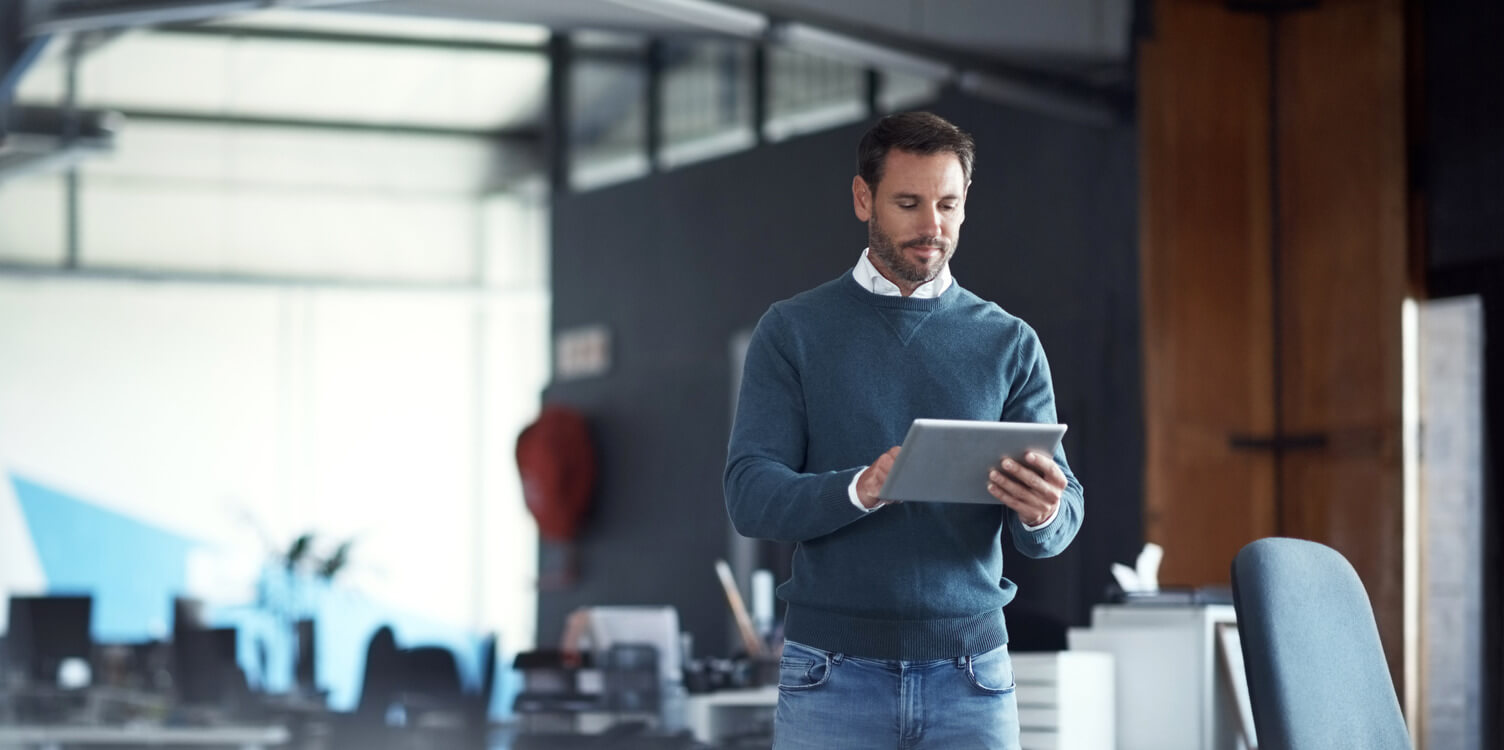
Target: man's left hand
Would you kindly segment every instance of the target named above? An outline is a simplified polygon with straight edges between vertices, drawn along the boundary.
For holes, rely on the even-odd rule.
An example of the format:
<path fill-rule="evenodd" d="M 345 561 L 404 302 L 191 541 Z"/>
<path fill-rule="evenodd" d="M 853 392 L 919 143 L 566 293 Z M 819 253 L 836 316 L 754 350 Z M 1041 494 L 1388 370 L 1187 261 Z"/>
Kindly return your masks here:
<path fill-rule="evenodd" d="M 1006 457 L 990 472 L 988 489 L 991 494 L 1017 513 L 1025 525 L 1036 526 L 1051 518 L 1058 508 L 1063 492 L 1069 485 L 1066 477 L 1052 458 L 1037 451 L 1028 451 L 1022 463 Z"/>

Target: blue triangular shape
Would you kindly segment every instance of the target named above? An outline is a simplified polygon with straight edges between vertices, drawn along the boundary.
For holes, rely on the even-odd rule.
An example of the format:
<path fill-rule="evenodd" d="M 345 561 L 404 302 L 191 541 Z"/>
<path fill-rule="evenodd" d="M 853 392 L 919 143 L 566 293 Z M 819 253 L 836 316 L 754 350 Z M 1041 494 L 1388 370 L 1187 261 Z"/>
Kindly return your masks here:
<path fill-rule="evenodd" d="M 933 311 L 892 308 L 878 308 L 878 312 L 894 333 L 905 346 L 914 334 L 931 315 Z"/>
<path fill-rule="evenodd" d="M 39 558 L 49 592 L 86 593 L 94 595 L 92 632 L 97 640 L 109 642 L 137 641 L 160 636 L 171 623 L 172 597 L 185 591 L 188 552 L 196 545 L 194 541 L 19 476 L 11 475 L 12 484 Z"/>

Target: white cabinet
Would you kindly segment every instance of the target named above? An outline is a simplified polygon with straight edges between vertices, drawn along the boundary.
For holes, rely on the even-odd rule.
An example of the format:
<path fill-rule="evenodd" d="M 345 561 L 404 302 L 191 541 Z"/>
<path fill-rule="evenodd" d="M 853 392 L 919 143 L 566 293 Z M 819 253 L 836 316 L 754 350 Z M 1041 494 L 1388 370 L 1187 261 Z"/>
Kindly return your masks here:
<path fill-rule="evenodd" d="M 717 744 L 738 736 L 755 735 L 771 736 L 771 729 L 779 695 L 777 685 L 735 690 L 727 690 L 706 694 L 689 696 L 686 703 L 686 724 L 697 741 L 709 744 Z"/>
<path fill-rule="evenodd" d="M 1012 654 L 1013 665 L 1023 750 L 1104 750 L 1112 747 L 1114 732 L 1114 664 L 1109 654 L 1068 651 L 1034 653 L 1024 652 Z"/>
<path fill-rule="evenodd" d="M 1217 649 L 1217 628 L 1220 623 L 1236 623 L 1235 611 L 1231 605 L 1099 605 L 1093 609 L 1092 628 L 1070 628 L 1067 639 L 1071 650 L 1112 654 L 1115 668 L 1116 750 L 1231 750 L 1240 746 L 1237 708 L 1226 685 L 1228 679 Z"/>

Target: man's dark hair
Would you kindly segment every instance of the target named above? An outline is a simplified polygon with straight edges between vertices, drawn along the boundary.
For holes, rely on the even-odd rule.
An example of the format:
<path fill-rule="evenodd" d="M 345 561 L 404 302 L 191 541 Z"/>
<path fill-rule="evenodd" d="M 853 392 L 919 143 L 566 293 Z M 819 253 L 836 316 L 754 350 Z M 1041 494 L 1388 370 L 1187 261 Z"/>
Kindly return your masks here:
<path fill-rule="evenodd" d="M 887 154 L 894 149 L 927 156 L 942 152 L 954 153 L 960 162 L 965 180 L 969 183 L 975 154 L 974 140 L 970 135 L 945 119 L 928 112 L 905 112 L 884 116 L 863 135 L 858 147 L 858 173 L 873 192 L 882 177 Z"/>

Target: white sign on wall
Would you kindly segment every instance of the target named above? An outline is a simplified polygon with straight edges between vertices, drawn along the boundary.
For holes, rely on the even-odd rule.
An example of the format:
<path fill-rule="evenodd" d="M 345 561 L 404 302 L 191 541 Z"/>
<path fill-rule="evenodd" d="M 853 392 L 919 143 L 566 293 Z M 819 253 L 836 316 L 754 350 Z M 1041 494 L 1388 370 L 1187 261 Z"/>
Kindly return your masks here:
<path fill-rule="evenodd" d="M 558 381 L 571 380 L 602 375 L 610 369 L 611 348 L 610 331 L 603 325 L 590 325 L 565 330 L 558 333 L 555 342 L 555 376 Z"/>

